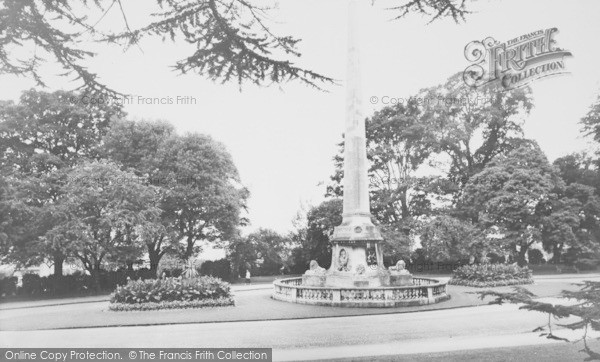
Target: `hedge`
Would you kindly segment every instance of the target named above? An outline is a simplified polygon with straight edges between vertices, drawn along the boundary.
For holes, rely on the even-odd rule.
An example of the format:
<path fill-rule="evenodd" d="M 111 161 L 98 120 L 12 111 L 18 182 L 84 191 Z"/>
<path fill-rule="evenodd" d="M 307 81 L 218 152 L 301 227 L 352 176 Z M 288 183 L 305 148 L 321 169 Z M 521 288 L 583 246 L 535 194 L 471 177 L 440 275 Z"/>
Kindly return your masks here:
<path fill-rule="evenodd" d="M 8 277 L 10 278 L 6 278 L 0 279 L 0 298 L 15 295 L 17 292 L 17 284 L 18 278 L 16 277 Z"/>
<path fill-rule="evenodd" d="M 25 274 L 22 278 L 22 285 L 17 288 L 17 277 L 0 279 L 0 297 L 5 297 L 15 295 L 34 297 L 47 297 L 60 295 L 85 294 L 92 294 L 96 292 L 96 287 L 94 279 L 89 275 L 82 273 L 76 273 L 59 277 L 52 275 L 43 278 L 36 274 Z M 148 269 L 140 269 L 135 271 L 120 270 L 118 271 L 101 271 L 100 276 L 100 287 L 101 291 L 112 291 L 119 285 L 123 285 L 127 283 L 128 278 L 133 279 L 147 279 L 154 278 L 154 274 Z"/>
<path fill-rule="evenodd" d="M 223 280 L 231 280 L 232 278 L 231 267 L 230 262 L 226 259 L 220 259 L 213 261 L 207 260 L 202 263 L 199 270 L 200 274 L 213 276 L 219 278 Z"/>
<path fill-rule="evenodd" d="M 529 284 L 533 283 L 532 272 L 528 267 L 520 267 L 515 264 L 479 264 L 477 265 L 467 265 L 457 268 L 454 273 L 448 284 L 478 287 L 490 287 Z"/>

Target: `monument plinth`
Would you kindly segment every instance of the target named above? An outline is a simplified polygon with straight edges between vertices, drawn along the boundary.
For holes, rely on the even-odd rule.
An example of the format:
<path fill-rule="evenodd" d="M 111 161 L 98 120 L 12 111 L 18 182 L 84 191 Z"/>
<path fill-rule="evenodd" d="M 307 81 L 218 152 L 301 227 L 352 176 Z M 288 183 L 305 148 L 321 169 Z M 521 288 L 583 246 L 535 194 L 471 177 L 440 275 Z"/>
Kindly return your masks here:
<path fill-rule="evenodd" d="M 402 259 L 393 267 L 386 269 L 383 263 L 383 238 L 371 219 L 369 200 L 368 166 L 366 148 L 365 119 L 362 111 L 359 57 L 356 33 L 359 27 L 355 0 L 350 0 L 349 7 L 348 52 L 346 96 L 347 107 L 344 138 L 344 160 L 343 219 L 341 225 L 335 228 L 331 241 L 332 245 L 332 259 L 330 268 L 326 270 L 318 265 L 315 260 L 311 261 L 309 270 L 300 278 L 281 279 L 275 282 L 274 299 L 298 303 L 339 306 L 378 307 L 411 306 L 438 302 L 450 298 L 446 293 L 446 284 L 433 279 L 415 278 L 407 271 Z"/>

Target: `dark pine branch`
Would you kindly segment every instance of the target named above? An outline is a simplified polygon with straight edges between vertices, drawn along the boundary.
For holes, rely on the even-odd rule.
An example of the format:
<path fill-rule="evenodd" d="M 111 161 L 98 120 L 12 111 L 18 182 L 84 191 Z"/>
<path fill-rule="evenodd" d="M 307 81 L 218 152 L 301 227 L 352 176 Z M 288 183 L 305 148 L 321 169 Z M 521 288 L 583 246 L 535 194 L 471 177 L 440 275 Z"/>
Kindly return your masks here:
<path fill-rule="evenodd" d="M 163 40 L 181 38 L 186 42 L 195 46 L 195 51 L 189 56 L 177 62 L 174 68 L 181 73 L 195 72 L 219 83 L 237 82 L 240 86 L 246 81 L 259 85 L 266 85 L 296 80 L 321 90 L 323 84 L 333 84 L 334 80 L 311 70 L 295 66 L 291 61 L 278 59 L 278 56 L 301 56 L 296 47 L 299 40 L 289 36 L 278 36 L 272 33 L 265 23 L 265 9 L 257 7 L 244 0 L 223 1 L 219 0 L 190 0 L 181 2 L 169 1 L 159 2 L 163 11 L 155 15 L 159 20 L 137 30 L 129 31 L 107 37 L 106 41 L 117 42 L 122 41 L 126 45 L 137 44 L 141 38 L 149 36 L 161 36 Z"/>
<path fill-rule="evenodd" d="M 552 331 L 551 317 L 557 319 L 561 319 L 571 317 L 577 317 L 580 319 L 571 323 L 558 325 L 569 329 L 576 330 L 583 329 L 584 333 L 580 340 L 583 341 L 584 347 L 581 351 L 588 355 L 587 360 L 595 360 L 600 359 L 600 354 L 590 349 L 587 340 L 589 327 L 593 330 L 600 331 L 600 282 L 586 281 L 578 285 L 582 288 L 578 291 L 562 291 L 561 296 L 578 302 L 571 305 L 555 305 L 536 301 L 534 294 L 522 287 L 515 287 L 513 292 L 507 293 L 502 293 L 489 290 L 477 293 L 482 300 L 486 297 L 494 297 L 490 304 L 514 303 L 521 304 L 520 309 L 541 312 L 548 314 L 548 332 L 540 335 L 550 339 L 569 341 L 556 335 Z M 538 327 L 532 331 L 542 331 L 544 327 Z"/>
<path fill-rule="evenodd" d="M 470 13 L 465 7 L 466 0 L 410 0 L 402 5 L 389 8 L 399 14 L 395 18 L 395 20 L 406 17 L 410 13 L 419 13 L 427 16 L 431 18 L 430 23 L 442 18 L 451 17 L 457 24 L 465 20 L 465 15 Z"/>

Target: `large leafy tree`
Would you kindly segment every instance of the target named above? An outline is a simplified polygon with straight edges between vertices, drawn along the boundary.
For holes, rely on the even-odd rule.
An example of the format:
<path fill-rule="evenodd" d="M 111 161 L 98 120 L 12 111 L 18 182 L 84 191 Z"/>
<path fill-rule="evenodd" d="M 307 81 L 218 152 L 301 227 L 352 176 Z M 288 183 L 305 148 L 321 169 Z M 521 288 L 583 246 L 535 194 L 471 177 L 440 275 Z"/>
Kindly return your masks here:
<path fill-rule="evenodd" d="M 583 131 L 588 135 L 592 136 L 596 142 L 600 143 L 600 93 L 594 102 L 591 106 L 587 114 L 581 120 L 581 124 L 584 126 Z"/>
<path fill-rule="evenodd" d="M 85 269 L 90 272 L 99 288 L 99 274 L 105 261 L 109 260 L 114 261 L 125 262 L 139 256 L 144 247 L 140 235 L 158 219 L 159 210 L 157 206 L 156 193 L 151 186 L 146 185 L 133 174 L 121 170 L 114 163 L 93 161 L 80 164 L 74 168 L 63 188 L 63 192 L 56 206 L 55 211 L 61 219 L 42 237 L 48 242 L 54 244 L 62 244 L 70 254 L 80 260 Z"/>
<path fill-rule="evenodd" d="M 14 182 L 0 174 L 0 262 L 4 263 L 15 262 L 20 262 L 24 263 L 31 262 L 37 259 L 36 248 L 32 247 L 28 244 L 35 226 L 27 221 L 34 219 L 35 213 L 35 208 L 27 205 L 20 199 Z"/>
<path fill-rule="evenodd" d="M 198 251 L 196 244 L 197 240 L 224 241 L 235 236 L 237 227 L 248 221 L 240 215 L 245 208 L 248 190 L 240 184 L 239 176 L 230 154 L 221 143 L 214 141 L 211 137 L 198 134 L 187 134 L 187 135 L 170 137 L 161 144 L 154 161 L 152 175 L 158 180 L 165 191 L 162 196 L 161 206 L 166 222 L 174 227 L 178 240 L 183 240 L 186 246 L 184 254 L 186 258 Z"/>
<path fill-rule="evenodd" d="M 316 260 L 321 267 L 329 268 L 331 261 L 331 254 L 330 239 L 333 233 L 335 227 L 340 225 L 342 221 L 342 214 L 343 204 L 340 198 L 327 200 L 316 206 L 311 207 L 306 214 L 304 225 L 299 225 L 293 239 L 299 246 L 292 251 L 291 258 L 292 270 L 299 272 L 304 272 L 308 267 L 310 260 Z"/>
<path fill-rule="evenodd" d="M 493 249 L 492 242 L 486 239 L 475 225 L 468 221 L 463 220 L 447 215 L 439 215 L 429 220 L 419 229 L 419 233 L 422 251 L 425 257 L 429 260 L 445 261 L 454 262 L 467 259 L 471 256 L 478 258 L 484 256 Z"/>
<path fill-rule="evenodd" d="M 83 88 L 90 93 L 115 93 L 99 80 L 99 76 L 85 66 L 85 61 L 95 54 L 82 46 L 86 41 L 112 43 L 127 47 L 139 44 L 141 39 L 147 37 L 157 37 L 164 40 L 179 41 L 193 45 L 191 53 L 173 66 L 180 73 L 195 72 L 215 81 L 224 82 L 267 84 L 295 80 L 317 87 L 325 83 L 331 83 L 332 79 L 309 69 L 295 65 L 291 60 L 301 55 L 297 46 L 299 39 L 292 36 L 275 34 L 268 27 L 268 8 L 243 0 L 224 1 L 220 0 L 158 0 L 144 4 L 151 19 L 147 23 L 135 28 L 130 25 L 122 0 L 86 0 L 79 2 L 72 0 L 39 1 L 33 0 L 3 0 L 0 9 L 0 73 L 23 75 L 33 78 L 40 85 L 45 84 L 39 68 L 50 58 L 57 62 L 70 74 L 81 82 Z M 466 13 L 465 0 L 412 0 L 400 2 L 392 8 L 398 18 L 414 13 L 426 14 L 431 21 L 448 16 L 458 22 L 464 19 Z M 101 22 L 110 11 L 120 12 L 123 22 L 122 29 L 104 31 Z"/>
<path fill-rule="evenodd" d="M 79 94 L 65 91 L 43 92 L 32 89 L 24 92 L 17 103 L 10 101 L 0 102 L 0 167 L 6 172 L 19 172 L 23 174 L 40 173 L 74 165 L 79 159 L 95 157 L 98 145 L 110 126 L 111 122 L 124 116 L 121 105 L 117 103 L 76 102 L 72 101 L 79 98 Z"/>
<path fill-rule="evenodd" d="M 590 108 L 586 116 L 582 118 L 580 122 L 583 126 L 583 133 L 588 136 L 591 136 L 598 146 L 600 146 L 600 94 L 597 97 L 597 98 Z M 596 168 L 596 174 L 598 175 L 596 178 L 596 189 L 599 196 L 600 194 L 600 147 L 596 148 L 596 157 L 594 161 Z"/>
<path fill-rule="evenodd" d="M 596 255 L 600 252 L 600 198 L 594 191 L 592 187 L 576 183 L 572 183 L 559 192 L 558 196 L 551 204 L 551 214 L 545 218 L 542 236 L 544 246 L 546 250 L 553 253 L 554 262 L 570 261 L 560 259 L 566 247 L 573 257 L 582 257 Z"/>
<path fill-rule="evenodd" d="M 596 189 L 596 193 L 600 196 L 600 169 L 594 165 L 594 159 L 589 155 L 585 153 L 577 153 L 557 158 L 552 164 L 557 167 L 561 177 L 567 185 L 574 183 L 590 186 Z"/>
<path fill-rule="evenodd" d="M 578 153 L 569 155 L 556 159 L 553 163 L 562 179 L 567 186 L 560 192 L 559 197 L 552 206 L 552 214 L 547 218 L 545 230 L 543 235 L 545 248 L 553 254 L 553 261 L 558 262 L 563 261 L 561 257 L 565 248 L 569 248 L 572 256 L 582 256 L 597 252 L 600 245 L 600 173 L 592 157 L 584 153 Z"/>
<path fill-rule="evenodd" d="M 249 265 L 253 270 L 252 275 L 263 274 L 270 275 L 279 273 L 280 269 L 288 262 L 288 257 L 290 253 L 292 242 L 291 238 L 282 235 L 273 230 L 260 228 L 245 237 L 241 237 L 233 238 L 228 244 L 228 257 L 230 258 L 234 272 L 237 275 L 241 268 L 245 268 Z"/>
<path fill-rule="evenodd" d="M 463 201 L 471 216 L 487 232 L 494 231 L 498 234 L 506 249 L 516 254 L 520 263 L 525 263 L 525 256 L 530 246 L 536 242 L 540 242 L 545 219 L 551 212 L 551 203 L 557 198 L 556 194 L 563 185 L 562 181 L 543 153 L 536 144 L 531 143 L 513 150 L 507 155 L 498 155 L 490 162 L 484 170 L 471 177 L 464 191 Z"/>
<path fill-rule="evenodd" d="M 112 121 L 125 115 L 119 104 L 88 104 L 71 102 L 80 95 L 72 92 L 57 91 L 52 93 L 30 90 L 23 93 L 18 103 L 10 102 L 0 102 L 0 168 L 7 177 L 13 191 L 10 198 L 13 231 L 7 241 L 11 246 L 11 256 L 13 261 L 28 263 L 36 261 L 46 256 L 53 259 L 55 275 L 62 275 L 62 267 L 67 251 L 55 245 L 39 243 L 38 237 L 44 234 L 53 223 L 54 214 L 52 210 L 61 192 L 68 170 L 78 162 L 85 159 L 97 157 L 97 148 Z"/>
<path fill-rule="evenodd" d="M 499 84 L 490 84 L 480 87 L 475 90 L 467 86 L 462 79 L 462 73 L 458 73 L 449 78 L 447 82 L 439 86 L 423 90 L 417 97 L 422 101 L 423 114 L 422 121 L 428 123 L 438 152 L 445 155 L 450 159 L 448 174 L 448 178 L 456 184 L 459 192 L 472 176 L 483 170 L 488 163 L 497 155 L 505 154 L 519 147 L 523 141 L 522 125 L 533 106 L 533 101 L 529 88 L 522 88 L 509 91 L 504 91 Z"/>
<path fill-rule="evenodd" d="M 143 121 L 121 120 L 112 124 L 111 128 L 103 139 L 102 156 L 119 163 L 126 170 L 134 173 L 142 178 L 148 183 L 153 185 L 161 204 L 160 220 L 144 230 L 142 237 L 146 245 L 151 271 L 156 273 L 161 259 L 167 252 L 179 252 L 178 241 L 175 227 L 164 211 L 162 203 L 166 201 L 165 195 L 167 191 L 158 176 L 158 171 L 155 167 L 157 160 L 157 153 L 163 142 L 176 135 L 173 125 L 163 121 Z"/>

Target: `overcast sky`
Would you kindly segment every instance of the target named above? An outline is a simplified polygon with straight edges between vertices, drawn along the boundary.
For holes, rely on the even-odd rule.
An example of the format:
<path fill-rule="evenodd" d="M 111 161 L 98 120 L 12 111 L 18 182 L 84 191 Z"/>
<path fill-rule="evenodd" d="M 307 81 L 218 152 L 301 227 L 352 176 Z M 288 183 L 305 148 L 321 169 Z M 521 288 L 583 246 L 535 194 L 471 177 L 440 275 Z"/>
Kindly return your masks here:
<path fill-rule="evenodd" d="M 346 59 L 346 0 L 279 0 L 277 9 L 270 12 L 274 32 L 302 38 L 299 46 L 304 56 L 296 60 L 298 64 L 340 80 L 340 86 L 328 86 L 329 92 L 321 92 L 297 83 L 261 88 L 250 85 L 244 86 L 215 84 L 197 75 L 178 76 L 168 67 L 190 52 L 189 46 L 154 40 L 141 42 L 141 50 L 135 47 L 125 52 L 115 47 L 91 47 L 100 54 L 88 63 L 90 68 L 100 74 L 102 81 L 120 92 L 148 97 L 195 97 L 196 105 L 151 105 L 133 102 L 125 107 L 130 117 L 137 119 L 164 119 L 172 122 L 180 133 L 197 132 L 208 134 L 226 145 L 239 169 L 242 181 L 250 190 L 249 214 L 252 224 L 249 230 L 264 226 L 284 233 L 292 228 L 291 221 L 302 205 L 315 205 L 322 201 L 326 185 L 333 170 L 332 160 L 342 133 L 345 113 L 345 92 L 343 87 Z M 526 136 L 537 140 L 551 161 L 568 153 L 585 149 L 590 146 L 581 136 L 577 122 L 587 111 L 600 88 L 600 51 L 598 46 L 600 1 L 496 0 L 468 2 L 473 14 L 468 15 L 466 23 L 458 25 L 448 19 L 427 25 L 427 19 L 417 15 L 391 22 L 394 13 L 384 9 L 397 1 L 376 1 L 374 6 L 366 0 L 360 3 L 361 22 L 360 41 L 365 114 L 369 115 L 384 105 L 369 103 L 371 96 L 408 97 L 422 88 L 439 84 L 469 65 L 462 53 L 466 44 L 490 36 L 502 42 L 536 30 L 557 27 L 559 31 L 555 38 L 559 46 L 572 52 L 574 57 L 566 59 L 566 69 L 572 73 L 540 80 L 532 84 L 536 104 L 525 126 Z M 18 99 L 20 93 L 34 85 L 30 80 L 0 75 L 0 99 Z M 143 25 L 147 1 L 125 2 L 125 8 L 133 28 Z M 77 85 L 64 78 L 50 80 L 51 89 L 72 89 Z M 103 27 L 122 27 L 122 20 L 115 11 L 103 20 Z"/>

